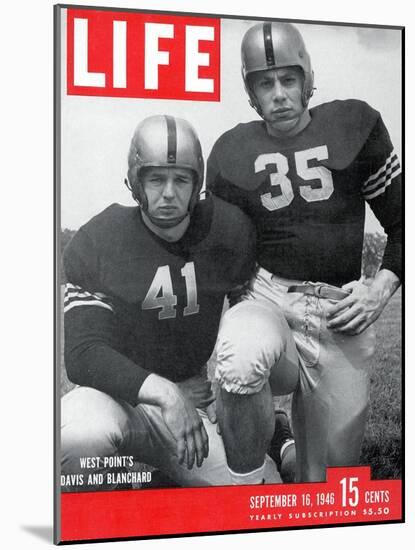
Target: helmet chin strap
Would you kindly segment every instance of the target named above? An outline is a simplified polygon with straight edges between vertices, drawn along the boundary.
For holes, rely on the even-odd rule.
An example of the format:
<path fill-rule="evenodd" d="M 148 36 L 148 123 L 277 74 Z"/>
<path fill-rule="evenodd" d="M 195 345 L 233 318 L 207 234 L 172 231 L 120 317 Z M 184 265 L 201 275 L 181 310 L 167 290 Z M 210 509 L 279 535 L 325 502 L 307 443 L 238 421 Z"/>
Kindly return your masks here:
<path fill-rule="evenodd" d="M 167 241 L 172 242 L 178 241 L 183 236 L 187 229 L 190 222 L 190 218 L 189 214 L 183 216 L 179 222 L 177 218 L 173 220 L 161 220 L 158 218 L 150 217 L 147 212 L 141 209 L 141 213 L 144 224 L 154 233 L 161 238 Z"/>
<path fill-rule="evenodd" d="M 151 222 L 153 224 L 162 229 L 166 229 L 174 227 L 180 224 L 185 218 L 189 216 L 188 212 L 183 215 L 182 216 L 170 219 L 159 218 L 151 215 L 148 211 L 143 211 L 146 216 Z"/>

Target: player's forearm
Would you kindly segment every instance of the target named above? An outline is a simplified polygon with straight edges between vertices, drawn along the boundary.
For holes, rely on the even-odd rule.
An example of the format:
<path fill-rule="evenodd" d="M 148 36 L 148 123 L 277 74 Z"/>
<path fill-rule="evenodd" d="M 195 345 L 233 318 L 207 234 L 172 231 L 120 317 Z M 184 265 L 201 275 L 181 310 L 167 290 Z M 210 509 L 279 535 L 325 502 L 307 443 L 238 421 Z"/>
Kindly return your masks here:
<path fill-rule="evenodd" d="M 391 271 L 402 281 L 403 277 L 402 268 L 402 243 L 403 235 L 402 212 L 401 181 L 401 177 L 399 174 L 386 188 L 385 192 L 369 202 L 370 206 L 384 229 L 387 236 L 387 241 L 383 256 L 380 272 L 385 269 Z"/>
<path fill-rule="evenodd" d="M 400 223 L 397 224 L 387 230 L 388 236 L 386 247 L 384 253 L 380 272 L 385 270 L 393 272 L 398 279 L 402 281 L 402 227 Z"/>
<path fill-rule="evenodd" d="M 400 285 L 400 281 L 397 275 L 393 272 L 387 269 L 381 269 L 377 274 L 373 281 L 371 285 L 371 290 L 376 292 L 383 307 L 385 307 L 388 302 Z"/>
<path fill-rule="evenodd" d="M 84 347 L 73 349 L 68 345 L 65 351 L 65 364 L 69 379 L 76 384 L 92 387 L 116 398 L 122 399 L 130 403 L 134 406 L 137 404 L 137 395 L 149 372 L 142 368 L 120 353 L 103 343 L 94 343 Z"/>
<path fill-rule="evenodd" d="M 89 386 L 106 393 L 116 398 L 120 398 L 134 405 L 137 403 L 137 394 L 149 372 L 120 352 L 120 345 L 116 340 L 112 325 L 112 313 L 100 307 L 76 307 L 65 313 L 65 366 L 70 380 L 78 385 Z"/>

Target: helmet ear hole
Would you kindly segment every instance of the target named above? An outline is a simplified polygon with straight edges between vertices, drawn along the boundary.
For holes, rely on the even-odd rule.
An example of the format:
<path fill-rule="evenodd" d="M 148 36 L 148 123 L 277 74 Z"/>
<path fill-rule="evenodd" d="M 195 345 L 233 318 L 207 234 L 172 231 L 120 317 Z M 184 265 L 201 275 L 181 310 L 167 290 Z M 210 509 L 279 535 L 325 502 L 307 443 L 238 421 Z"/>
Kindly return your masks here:
<path fill-rule="evenodd" d="M 306 75 L 305 76 L 303 91 L 303 95 L 302 99 L 304 107 L 308 107 L 307 106 L 310 100 L 314 93 L 315 88 L 314 87 L 314 72 L 312 71 Z"/>
<path fill-rule="evenodd" d="M 138 205 L 144 209 L 148 208 L 147 207 L 147 201 L 145 193 L 141 183 L 139 180 L 139 168 L 135 166 L 131 166 L 128 171 L 127 179 L 126 177 L 125 182 L 127 187 L 130 191 L 134 200 L 136 201 Z"/>
<path fill-rule="evenodd" d="M 129 178 L 124 178 L 124 184 L 130 192 L 132 192 L 132 188 L 128 179 Z"/>
<path fill-rule="evenodd" d="M 199 185 L 199 179 L 198 175 L 194 170 L 193 175 L 193 190 L 192 195 L 189 202 L 189 206 L 188 209 L 190 214 L 191 214 L 196 205 L 199 200 L 200 195 L 201 191 L 202 185 Z"/>

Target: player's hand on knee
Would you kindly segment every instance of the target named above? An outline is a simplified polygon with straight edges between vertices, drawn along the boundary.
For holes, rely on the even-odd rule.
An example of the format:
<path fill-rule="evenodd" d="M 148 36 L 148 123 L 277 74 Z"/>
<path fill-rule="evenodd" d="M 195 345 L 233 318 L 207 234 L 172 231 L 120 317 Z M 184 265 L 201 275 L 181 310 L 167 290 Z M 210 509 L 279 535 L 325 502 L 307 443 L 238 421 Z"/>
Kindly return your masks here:
<path fill-rule="evenodd" d="M 334 305 L 327 307 L 327 327 L 336 332 L 353 335 L 360 334 L 365 330 L 379 317 L 385 306 L 385 301 L 380 290 L 374 286 L 367 286 L 360 281 L 354 281 L 341 287 L 347 290 L 351 290 L 351 294 Z"/>
<path fill-rule="evenodd" d="M 193 402 L 181 390 L 178 385 L 164 378 L 152 373 L 144 381 L 138 394 L 138 402 L 152 404 L 160 407 L 164 421 L 176 442 L 176 453 L 180 464 L 186 463 L 189 469 L 193 467 L 195 463 L 200 467 L 204 459 L 208 456 L 209 448 L 208 437 L 202 421 Z"/>
<path fill-rule="evenodd" d="M 176 383 L 177 385 L 188 400 L 192 402 L 194 406 L 201 409 L 205 409 L 214 401 L 214 397 L 211 386 L 211 382 L 207 379 L 206 372 L 192 377 L 184 381 Z"/>
<path fill-rule="evenodd" d="M 163 418 L 167 426 L 177 443 L 176 447 L 178 460 L 180 464 L 185 463 L 190 470 L 196 464 L 199 468 L 202 464 L 204 459 L 208 456 L 209 448 L 208 437 L 202 421 L 194 405 L 181 391 L 174 383 L 177 389 L 170 392 L 168 397 L 161 407 Z"/>

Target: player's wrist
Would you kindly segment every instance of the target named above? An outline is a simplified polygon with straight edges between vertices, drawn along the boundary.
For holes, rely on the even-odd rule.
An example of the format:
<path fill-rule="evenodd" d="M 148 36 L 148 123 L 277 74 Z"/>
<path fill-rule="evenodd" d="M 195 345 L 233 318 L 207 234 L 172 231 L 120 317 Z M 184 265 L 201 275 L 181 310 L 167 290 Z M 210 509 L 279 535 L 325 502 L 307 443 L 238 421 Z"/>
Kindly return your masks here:
<path fill-rule="evenodd" d="M 138 397 L 139 402 L 143 403 L 152 404 L 163 408 L 171 406 L 177 398 L 177 388 L 174 383 L 162 377 L 152 373 L 146 379 L 139 390 Z"/>
<path fill-rule="evenodd" d="M 385 306 L 400 284 L 399 278 L 392 272 L 386 269 L 381 269 L 376 276 L 372 283 L 370 287 L 371 291 L 377 295 L 380 303 Z"/>

